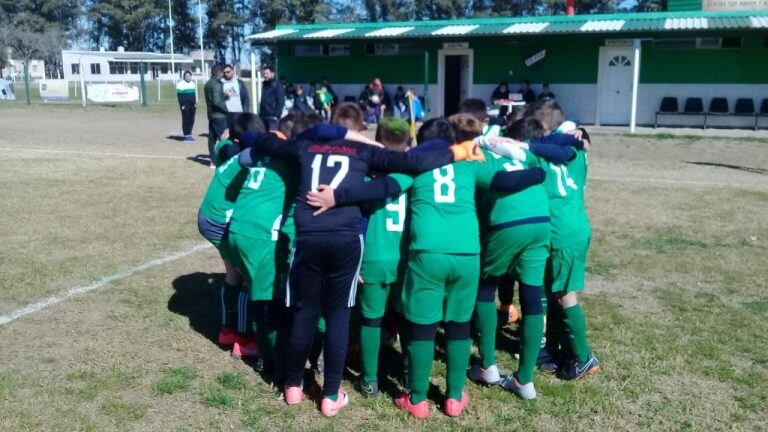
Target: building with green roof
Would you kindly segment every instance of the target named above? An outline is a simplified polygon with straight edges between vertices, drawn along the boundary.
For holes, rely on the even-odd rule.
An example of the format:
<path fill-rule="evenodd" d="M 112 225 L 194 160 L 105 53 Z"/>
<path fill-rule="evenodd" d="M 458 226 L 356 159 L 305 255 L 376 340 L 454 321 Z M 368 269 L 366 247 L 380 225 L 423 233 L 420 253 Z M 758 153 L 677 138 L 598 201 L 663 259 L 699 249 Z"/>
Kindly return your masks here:
<path fill-rule="evenodd" d="M 295 83 L 307 84 L 327 75 L 339 97 L 357 97 L 365 84 L 375 77 L 380 77 L 391 95 L 399 84 L 425 97 L 429 117 L 453 113 L 462 98 L 477 97 L 490 102 L 491 91 L 502 81 L 508 82 L 514 92 L 522 80 L 529 80 L 537 94 L 547 82 L 568 115 L 588 124 L 616 125 L 653 124 L 662 97 L 677 97 L 682 111 L 685 98 L 702 97 L 705 111 L 713 97 L 726 97 L 732 112 L 737 98 L 752 98 L 757 108 L 768 95 L 768 10 L 726 11 L 681 10 L 664 12 L 597 15 L 549 16 L 400 22 L 285 25 L 249 37 L 254 45 L 267 45 L 276 49 L 278 74 Z M 721 116 L 707 121 L 712 126 L 753 126 L 755 117 Z M 665 122 L 681 125 L 702 125 L 701 116 L 665 116 Z M 670 9 L 701 9 L 702 1 L 670 1 Z M 760 125 L 768 125 L 768 118 L 763 118 Z"/>

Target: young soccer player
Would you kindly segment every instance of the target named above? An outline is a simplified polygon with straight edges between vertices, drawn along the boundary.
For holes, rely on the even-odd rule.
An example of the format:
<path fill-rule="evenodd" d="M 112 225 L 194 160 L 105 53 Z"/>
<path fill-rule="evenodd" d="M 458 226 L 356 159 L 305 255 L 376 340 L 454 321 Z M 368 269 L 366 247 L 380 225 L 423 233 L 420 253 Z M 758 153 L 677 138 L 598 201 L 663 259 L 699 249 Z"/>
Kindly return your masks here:
<path fill-rule="evenodd" d="M 502 126 L 504 122 L 503 118 L 497 118 L 491 119 L 487 112 L 487 106 L 483 100 L 474 98 L 470 98 L 462 101 L 459 106 L 459 113 L 471 115 L 483 123 L 483 127 L 482 136 L 495 137 L 502 135 Z"/>
<path fill-rule="evenodd" d="M 350 310 L 354 305 L 363 246 L 360 208 L 353 206 L 340 208 L 315 216 L 315 211 L 304 198 L 308 192 L 317 190 L 320 184 L 329 184 L 332 188 L 362 181 L 371 170 L 419 172 L 461 159 L 483 157 L 476 154 L 474 144 L 469 143 L 428 153 L 399 153 L 348 140 L 339 140 L 324 144 L 300 139 L 286 142 L 265 134 L 245 134 L 245 142 L 253 144 L 253 152 L 298 160 L 300 177 L 294 216 L 297 234 L 287 290 L 286 304 L 292 307 L 292 327 L 288 345 L 288 357 L 286 363 L 286 381 L 284 397 L 289 405 L 298 404 L 302 398 L 302 377 L 318 319 L 321 313 L 326 322 L 326 335 L 324 343 L 324 384 L 321 411 L 326 416 L 334 415 L 349 402 L 347 393 L 339 388 L 347 350 Z"/>
<path fill-rule="evenodd" d="M 576 293 L 583 290 L 586 258 L 591 236 L 588 217 L 584 206 L 583 195 L 587 174 L 587 152 L 578 148 L 575 157 L 567 163 L 548 163 L 548 179 L 545 183 L 552 217 L 550 251 L 545 277 L 545 285 L 547 297 L 547 344 L 539 360 L 541 370 L 548 373 L 557 373 L 561 379 L 571 380 L 581 378 L 598 370 L 599 362 L 589 348 L 586 333 L 586 321 Z M 563 114 L 558 102 L 541 100 L 532 104 L 527 108 L 526 117 L 539 119 L 546 133 L 554 132 L 563 122 Z M 569 354 L 562 353 L 561 344 L 570 350 Z M 588 144 L 588 137 L 582 129 L 580 134 Z M 564 338 L 558 335 L 560 329 L 566 333 Z"/>
<path fill-rule="evenodd" d="M 468 402 L 468 395 L 463 391 L 471 346 L 469 323 L 477 293 L 477 283 L 479 276 L 479 236 L 475 205 L 475 186 L 513 192 L 543 181 L 543 171 L 538 168 L 516 172 L 501 171 L 493 165 L 460 162 L 446 165 L 414 177 L 394 174 L 360 187 L 339 188 L 333 193 L 335 205 L 344 205 L 373 197 L 396 196 L 410 187 L 411 231 L 409 257 L 401 299 L 403 311 L 409 325 L 408 340 L 408 362 L 411 393 L 398 396 L 395 401 L 397 406 L 418 418 L 425 418 L 430 414 L 426 397 L 433 360 L 436 330 L 441 322 L 446 330 L 448 369 L 445 413 L 451 416 L 459 416 Z M 425 140 L 410 154 L 423 149 L 446 148 L 454 141 L 465 141 L 481 133 L 483 124 L 471 116 L 460 114 L 451 118 L 458 132 L 445 119 L 434 119 L 425 123 L 419 131 L 419 138 Z"/>
<path fill-rule="evenodd" d="M 239 145 L 229 140 L 224 140 L 217 143 L 214 152 L 217 168 L 201 204 L 198 214 L 198 227 L 201 234 L 219 250 L 226 272 L 225 279 L 220 289 L 221 315 L 221 328 L 217 342 L 222 345 L 234 345 L 236 338 L 235 326 L 238 321 L 237 307 L 238 292 L 242 282 L 241 276 L 232 262 L 231 252 L 227 240 L 230 218 L 242 185 L 247 175 L 247 171 L 238 165 L 236 157 L 240 150 Z M 264 125 L 258 117 L 246 113 L 239 116 L 236 120 L 232 131 L 233 138 L 237 138 L 245 131 L 265 132 Z"/>
<path fill-rule="evenodd" d="M 376 397 L 379 392 L 377 373 L 381 338 L 382 321 L 387 310 L 393 310 L 399 312 L 400 288 L 402 281 L 402 259 L 405 245 L 404 231 L 406 226 L 407 194 L 404 193 L 395 198 L 370 203 L 367 207 L 369 214 L 365 240 L 363 259 L 360 272 L 362 283 L 359 288 L 358 297 L 362 317 L 359 340 L 362 369 L 362 375 L 356 387 L 367 397 Z M 407 149 L 410 140 L 408 124 L 400 118 L 382 117 L 376 131 L 376 141 L 382 143 L 387 149 L 403 152 Z"/>

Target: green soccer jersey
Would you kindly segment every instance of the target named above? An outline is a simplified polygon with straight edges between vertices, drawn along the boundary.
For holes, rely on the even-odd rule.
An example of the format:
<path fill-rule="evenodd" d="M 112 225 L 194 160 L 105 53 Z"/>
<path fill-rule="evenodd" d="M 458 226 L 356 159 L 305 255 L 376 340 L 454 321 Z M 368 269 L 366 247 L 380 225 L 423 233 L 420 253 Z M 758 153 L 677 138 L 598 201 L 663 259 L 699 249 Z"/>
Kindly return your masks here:
<path fill-rule="evenodd" d="M 200 213 L 209 218 L 216 221 L 225 223 L 229 221 L 231 215 L 243 183 L 247 175 L 247 171 L 239 165 L 238 160 L 237 154 L 215 169 L 214 174 L 200 207 Z"/>
<path fill-rule="evenodd" d="M 566 164 L 559 165 L 552 163 L 547 163 L 546 178 L 544 185 L 548 195 L 551 218 L 552 230 L 551 245 L 557 249 L 590 236 L 591 232 L 588 219 L 584 205 L 583 194 L 583 189 L 586 184 L 587 168 L 587 157 L 585 151 L 577 151 L 575 159 Z"/>
<path fill-rule="evenodd" d="M 406 224 L 407 200 L 407 194 L 403 193 L 399 197 L 382 202 L 375 205 L 369 218 L 365 241 L 363 259 L 361 269 L 361 274 L 365 283 L 384 283 L 388 284 L 397 281 L 400 262 L 403 250 L 404 232 Z"/>
<path fill-rule="evenodd" d="M 411 188 L 410 207 L 411 213 L 410 250 L 454 254 L 474 254 L 480 252 L 478 221 L 475 206 L 475 195 L 476 185 L 487 190 L 496 171 L 494 164 L 461 161 L 446 165 L 413 177 L 397 174 L 392 175 L 398 182 L 403 190 Z M 487 151 L 483 150 L 486 154 L 486 160 L 493 157 Z"/>
<path fill-rule="evenodd" d="M 489 191 L 479 191 L 479 215 L 484 225 L 493 228 L 501 228 L 510 223 L 527 221 L 531 223 L 542 222 L 548 222 L 549 212 L 549 203 L 546 190 L 542 185 L 534 185 L 522 191 L 511 194 L 505 194 Z M 545 168 L 546 162 L 525 149 L 525 160 L 514 160 L 503 157 L 492 152 L 486 152 L 492 157 L 486 158 L 486 163 L 490 169 L 497 171 L 515 171 L 532 168 L 541 167 Z"/>
<path fill-rule="evenodd" d="M 234 207 L 230 225 L 230 232 L 247 237 L 276 241 L 281 230 L 283 216 L 291 204 L 296 188 L 298 171 L 294 163 L 284 160 L 266 157 L 248 169 L 248 176 L 243 185 L 240 194 Z"/>

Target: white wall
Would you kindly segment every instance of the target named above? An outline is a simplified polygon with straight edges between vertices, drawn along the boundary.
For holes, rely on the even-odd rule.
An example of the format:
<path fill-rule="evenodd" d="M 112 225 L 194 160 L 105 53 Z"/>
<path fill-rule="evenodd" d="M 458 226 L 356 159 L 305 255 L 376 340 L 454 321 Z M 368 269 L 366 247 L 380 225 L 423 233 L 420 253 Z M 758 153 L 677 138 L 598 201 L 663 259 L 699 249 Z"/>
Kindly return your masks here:
<path fill-rule="evenodd" d="M 6 78 L 13 78 L 17 80 L 23 80 L 23 75 L 24 67 L 22 61 L 15 59 L 9 59 L 9 65 L 5 68 L 3 68 L 3 76 Z M 43 60 L 32 59 L 29 64 L 29 71 L 30 79 L 34 80 L 43 79 L 45 78 L 45 64 Z"/>
<path fill-rule="evenodd" d="M 81 66 L 85 81 L 89 82 L 110 81 L 140 81 L 142 74 L 110 74 L 109 63 L 112 58 L 108 56 L 100 55 L 94 55 L 62 52 L 62 60 L 64 71 L 64 79 L 71 81 L 79 81 L 80 77 L 78 74 L 73 74 L 71 65 L 81 63 Z M 181 71 L 191 66 L 191 63 L 179 63 L 177 62 L 175 66 L 176 70 L 176 75 L 171 73 L 171 66 L 168 62 L 168 74 L 159 73 L 160 79 L 167 80 L 180 79 L 180 75 Z M 148 61 L 145 65 L 146 70 L 144 75 L 146 80 L 152 80 L 152 72 Z M 100 74 L 91 74 L 91 64 L 100 64 Z M 121 60 L 115 60 L 120 62 L 137 63 Z"/>

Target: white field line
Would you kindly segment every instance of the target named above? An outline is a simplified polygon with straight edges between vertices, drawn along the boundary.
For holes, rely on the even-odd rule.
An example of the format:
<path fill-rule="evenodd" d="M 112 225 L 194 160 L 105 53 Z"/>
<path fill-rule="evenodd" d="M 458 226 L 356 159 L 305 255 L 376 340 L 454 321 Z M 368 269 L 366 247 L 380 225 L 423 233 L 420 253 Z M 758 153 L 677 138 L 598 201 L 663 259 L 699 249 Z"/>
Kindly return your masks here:
<path fill-rule="evenodd" d="M 168 263 L 182 258 L 199 251 L 212 247 L 211 243 L 205 242 L 196 245 L 186 250 L 145 262 L 136 266 L 105 276 L 87 285 L 80 286 L 71 288 L 53 295 L 35 303 L 33 303 L 4 315 L 0 315 L 0 327 L 22 317 L 35 313 L 48 307 L 59 303 L 78 295 L 86 293 L 100 288 L 108 284 L 131 276 L 142 271 Z"/>
<path fill-rule="evenodd" d="M 159 155 L 130 154 L 124 153 L 94 152 L 51 149 L 33 149 L 27 148 L 5 147 L 0 147 L 0 150 L 19 151 L 49 153 L 71 154 L 76 155 L 103 156 L 142 158 L 167 159 L 187 159 L 187 156 Z"/>
<path fill-rule="evenodd" d="M 655 184 L 680 185 L 705 186 L 710 187 L 722 187 L 733 188 L 754 189 L 759 187 L 750 185 L 731 183 L 680 180 L 664 179 L 639 178 L 623 177 L 588 176 L 589 180 L 622 182 L 635 182 Z"/>

